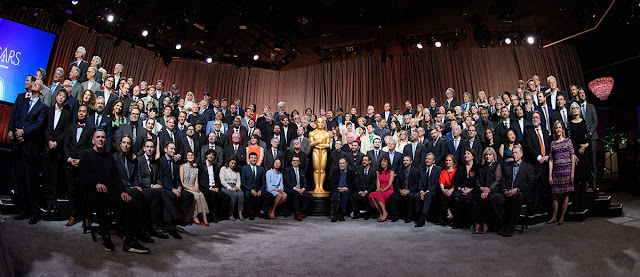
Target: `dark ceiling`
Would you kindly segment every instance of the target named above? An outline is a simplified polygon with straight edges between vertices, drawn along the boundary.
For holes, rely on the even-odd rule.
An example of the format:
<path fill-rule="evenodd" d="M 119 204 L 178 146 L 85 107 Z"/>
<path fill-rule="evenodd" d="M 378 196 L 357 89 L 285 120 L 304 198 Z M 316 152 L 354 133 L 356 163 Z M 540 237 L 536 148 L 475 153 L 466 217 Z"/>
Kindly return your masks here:
<path fill-rule="evenodd" d="M 75 6 L 71 0 L 48 0 L 44 1 L 3 1 L 3 6 L 23 6 L 54 14 L 58 19 L 70 19 L 97 31 L 154 51 L 168 62 L 173 57 L 200 59 L 212 58 L 217 61 L 275 69 L 293 68 L 336 59 L 352 58 L 361 55 L 384 55 L 421 50 L 415 48 L 416 42 L 422 42 L 427 50 L 436 41 L 442 41 L 445 47 L 489 47 L 500 46 L 505 37 L 517 38 L 520 44 L 526 36 L 535 35 L 538 47 L 594 26 L 613 0 L 542 0 L 538 1 L 506 0 L 452 0 L 448 1 L 404 0 L 387 1 L 375 0 L 305 0 L 301 1 L 283 0 L 214 0 L 210 1 L 192 0 L 175 1 L 79 0 Z M 637 24 L 637 17 L 630 16 L 629 9 L 634 9 L 637 15 L 638 0 L 619 0 L 609 16 L 621 21 L 630 20 Z M 104 19 L 109 14 L 113 14 L 115 19 L 111 24 Z M 149 36 L 142 37 L 141 30 L 149 30 Z M 256 54 L 260 55 L 257 62 L 251 58 Z M 179 51 L 175 47 L 177 42 L 183 46 Z"/>

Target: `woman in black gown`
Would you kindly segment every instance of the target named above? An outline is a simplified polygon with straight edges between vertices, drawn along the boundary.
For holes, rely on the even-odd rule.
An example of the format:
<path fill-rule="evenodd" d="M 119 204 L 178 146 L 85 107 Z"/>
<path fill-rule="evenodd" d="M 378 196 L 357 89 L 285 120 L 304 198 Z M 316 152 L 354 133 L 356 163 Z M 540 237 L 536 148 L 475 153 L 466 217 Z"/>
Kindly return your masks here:
<path fill-rule="evenodd" d="M 581 118 L 581 111 L 578 103 L 575 102 L 570 105 L 570 114 L 572 115 L 572 119 L 568 124 L 569 137 L 573 143 L 574 151 L 578 159 L 575 169 L 574 201 L 576 209 L 582 210 L 581 202 L 584 191 L 588 189 L 592 165 L 591 157 L 592 157 L 589 145 L 591 138 L 586 121 Z"/>
<path fill-rule="evenodd" d="M 472 234 L 485 234 L 488 230 L 488 222 L 490 215 L 489 200 L 494 193 L 496 193 L 497 188 L 502 178 L 502 164 L 496 160 L 498 155 L 492 146 L 484 149 L 482 156 L 482 166 L 479 171 L 479 175 L 476 184 L 476 191 L 479 192 L 475 194 L 477 206 L 473 213 L 473 217 L 475 221 L 475 228 Z M 482 230 L 480 230 L 481 224 L 482 226 Z"/>
<path fill-rule="evenodd" d="M 476 196 L 479 192 L 479 189 L 476 189 L 476 184 L 480 167 L 480 165 L 475 163 L 474 162 L 476 154 L 473 149 L 468 148 L 465 149 L 463 161 L 460 162 L 454 178 L 456 190 L 453 195 L 453 207 L 454 223 L 453 228 L 467 228 L 470 224 L 473 216 L 473 212 L 476 208 Z"/>

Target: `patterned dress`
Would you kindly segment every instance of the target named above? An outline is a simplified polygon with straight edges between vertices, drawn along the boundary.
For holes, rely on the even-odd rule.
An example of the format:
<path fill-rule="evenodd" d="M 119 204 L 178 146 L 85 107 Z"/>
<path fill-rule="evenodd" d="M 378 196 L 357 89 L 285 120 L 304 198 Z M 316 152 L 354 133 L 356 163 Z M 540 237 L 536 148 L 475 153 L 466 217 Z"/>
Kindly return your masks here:
<path fill-rule="evenodd" d="M 575 153 L 571 139 L 566 138 L 559 142 L 555 141 L 551 142 L 551 158 L 553 162 L 552 175 L 553 180 L 552 189 L 552 193 L 557 194 L 557 193 L 574 192 L 574 186 L 570 179 L 571 177 L 571 156 Z"/>

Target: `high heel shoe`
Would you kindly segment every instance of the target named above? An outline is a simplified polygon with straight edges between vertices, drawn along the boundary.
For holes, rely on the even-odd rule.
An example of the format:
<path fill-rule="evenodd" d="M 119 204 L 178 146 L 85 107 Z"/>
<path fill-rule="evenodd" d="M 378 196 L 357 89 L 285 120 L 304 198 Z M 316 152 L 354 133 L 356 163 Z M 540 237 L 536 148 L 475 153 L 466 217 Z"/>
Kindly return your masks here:
<path fill-rule="evenodd" d="M 209 227 L 211 225 L 208 223 L 204 223 L 204 225 L 205 227 Z"/>
<path fill-rule="evenodd" d="M 474 229 L 472 233 L 473 234 L 478 234 L 480 230 L 480 224 L 476 224 Z"/>
<path fill-rule="evenodd" d="M 550 220 L 544 224 L 552 224 L 557 222 L 555 221 L 557 220 L 554 219 Z"/>
<path fill-rule="evenodd" d="M 565 220 L 561 220 L 557 222 L 557 225 L 563 225 L 564 221 Z"/>
<path fill-rule="evenodd" d="M 484 234 L 488 232 L 489 229 L 488 224 L 485 223 L 483 226 L 483 228 L 481 232 L 480 230 L 480 234 Z"/>
<path fill-rule="evenodd" d="M 192 219 L 193 223 L 196 225 L 204 225 L 200 222 L 198 222 L 194 219 L 196 218 Z"/>

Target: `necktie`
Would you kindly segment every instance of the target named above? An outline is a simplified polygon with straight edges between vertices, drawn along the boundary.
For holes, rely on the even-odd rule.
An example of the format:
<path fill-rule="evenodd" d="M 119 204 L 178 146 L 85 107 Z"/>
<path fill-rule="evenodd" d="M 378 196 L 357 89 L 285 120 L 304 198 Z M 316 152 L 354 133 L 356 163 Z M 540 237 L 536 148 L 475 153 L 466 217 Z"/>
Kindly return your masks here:
<path fill-rule="evenodd" d="M 582 103 L 581 105 L 583 117 L 586 115 L 586 107 L 585 103 Z"/>
<path fill-rule="evenodd" d="M 375 161 L 379 160 L 378 159 L 378 156 L 379 150 L 375 150 L 374 153 L 375 151 Z"/>
<path fill-rule="evenodd" d="M 430 166 L 427 170 L 427 175 L 428 179 L 427 177 L 428 180 L 430 178 L 431 168 Z"/>
<path fill-rule="evenodd" d="M 96 115 L 96 121 L 95 123 L 96 129 L 99 125 L 100 119 L 100 115 Z"/>
<path fill-rule="evenodd" d="M 169 162 L 169 164 L 171 175 L 172 180 L 174 175 L 173 171 L 174 173 L 173 167 L 173 163 L 170 159 Z"/>
<path fill-rule="evenodd" d="M 233 146 L 234 148 L 234 154 L 237 154 L 238 146 L 239 145 L 235 145 Z"/>
<path fill-rule="evenodd" d="M 147 157 L 146 156 L 147 165 L 150 173 L 152 173 L 152 169 L 150 163 L 150 159 Z"/>
<path fill-rule="evenodd" d="M 542 108 L 543 112 L 545 117 L 546 125 L 549 130 L 550 126 L 550 124 L 548 115 L 548 111 L 546 106 L 545 106 L 543 107 Z"/>
<path fill-rule="evenodd" d="M 127 179 L 129 179 L 130 175 L 130 173 L 128 167 L 128 162 L 126 157 L 123 157 L 124 159 L 125 170 L 127 175 Z"/>
<path fill-rule="evenodd" d="M 132 126 L 132 144 L 135 145 L 137 134 L 136 129 L 137 131 L 136 127 L 136 124 L 132 123 L 131 122 Z"/>
<path fill-rule="evenodd" d="M 172 141 L 175 142 L 174 135 L 172 132 L 168 131 L 167 131 Z"/>
<path fill-rule="evenodd" d="M 454 147 L 456 150 L 457 151 L 459 144 L 459 139 L 454 139 Z"/>
<path fill-rule="evenodd" d="M 28 112 L 27 114 L 30 112 L 36 102 L 37 98 L 35 99 L 30 100 Z"/>
<path fill-rule="evenodd" d="M 56 83 L 55 82 L 52 86 L 51 90 L 52 94 L 53 96 L 55 92 L 55 90 L 58 84 Z"/>
<path fill-rule="evenodd" d="M 416 158 L 415 157 L 416 145 L 414 142 L 412 145 L 412 159 Z"/>
<path fill-rule="evenodd" d="M 393 162 L 395 153 L 394 152 L 396 151 L 390 151 L 389 156 L 390 154 L 390 162 L 391 166 L 393 166 Z"/>
<path fill-rule="evenodd" d="M 541 132 L 540 128 L 536 128 L 536 133 L 538 137 L 541 152 L 541 156 L 545 156 L 545 149 L 542 138 L 541 133 Z"/>
<path fill-rule="evenodd" d="M 368 168 L 364 169 L 364 174 L 365 176 L 368 175 Z"/>
<path fill-rule="evenodd" d="M 562 119 L 565 126 L 567 125 L 567 120 L 565 112 L 565 110 L 561 110 Z"/>
<path fill-rule="evenodd" d="M 300 177 L 299 173 L 298 168 L 293 168 L 295 169 L 296 179 L 296 188 L 299 189 L 300 189 Z"/>
<path fill-rule="evenodd" d="M 256 171 L 254 166 L 251 167 L 254 177 L 255 180 L 256 177 Z"/>
<path fill-rule="evenodd" d="M 273 158 L 276 159 L 277 155 L 277 151 L 274 147 L 272 150 L 273 154 Z"/>
<path fill-rule="evenodd" d="M 77 126 L 77 128 L 84 128 L 84 124 L 78 123 Z"/>
<path fill-rule="evenodd" d="M 194 151 L 195 151 L 193 144 L 193 139 L 188 139 L 190 149 Z"/>

